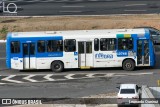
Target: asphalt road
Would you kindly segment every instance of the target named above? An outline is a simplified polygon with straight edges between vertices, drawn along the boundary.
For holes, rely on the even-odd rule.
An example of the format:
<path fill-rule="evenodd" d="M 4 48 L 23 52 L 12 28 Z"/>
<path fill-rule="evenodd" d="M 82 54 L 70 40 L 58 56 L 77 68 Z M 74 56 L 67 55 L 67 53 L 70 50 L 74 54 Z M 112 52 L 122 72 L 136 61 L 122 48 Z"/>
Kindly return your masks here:
<path fill-rule="evenodd" d="M 4 13 L 0 13 L 0 15 L 5 16 L 9 15 L 15 16 L 13 15 L 24 16 L 41 16 L 64 15 L 101 15 L 120 14 L 149 14 L 160 13 L 160 1 L 158 0 L 4 0 L 7 1 L 9 3 L 14 3 L 17 5 L 18 9 L 17 13 L 15 14 Z M 5 7 L 7 7 L 7 2 L 6 5 Z"/>
<path fill-rule="evenodd" d="M 20 72 L 17 70 L 11 70 L 6 68 L 5 65 L 5 44 L 1 42 L 0 47 L 0 76 L 1 74 L 0 83 L 0 97 L 3 98 L 39 98 L 43 97 L 50 98 L 63 98 L 70 97 L 74 98 L 86 96 L 99 94 L 104 93 L 117 92 L 116 86 L 117 86 L 122 83 L 135 83 L 141 86 L 142 85 L 157 86 L 157 80 L 159 80 L 160 68 L 159 64 L 158 66 L 159 60 L 155 68 L 151 69 L 152 68 L 137 68 L 135 71 L 131 72 L 125 71 L 121 69 L 123 68 L 111 68 L 101 69 L 81 70 L 77 69 L 71 70 L 66 70 L 65 72 L 59 73 L 53 73 L 53 72 L 49 70 L 31 71 L 26 71 Z M 158 54 L 156 59 L 160 59 L 160 54 Z M 46 78 L 48 75 L 50 79 Z"/>
<path fill-rule="evenodd" d="M 101 69 L 81 70 L 77 69 L 71 70 L 66 70 L 65 72 L 59 73 L 53 73 L 53 72 L 49 70 L 31 71 L 26 71 L 20 72 L 17 70 L 11 70 L 6 68 L 5 65 L 5 44 L 1 42 L 0 47 L 0 98 L 77 98 L 95 95 L 102 94 L 115 93 L 118 91 L 116 87 L 120 85 L 118 84 L 125 83 L 135 83 L 139 85 L 140 86 L 144 85 L 153 86 L 157 86 L 157 80 L 159 80 L 160 74 L 160 66 L 158 65 L 159 61 L 154 69 L 148 68 L 138 68 L 134 71 L 132 72 L 128 72 L 121 69 L 123 68 L 111 68 Z M 156 59 L 160 59 L 160 54 L 158 54 Z"/>

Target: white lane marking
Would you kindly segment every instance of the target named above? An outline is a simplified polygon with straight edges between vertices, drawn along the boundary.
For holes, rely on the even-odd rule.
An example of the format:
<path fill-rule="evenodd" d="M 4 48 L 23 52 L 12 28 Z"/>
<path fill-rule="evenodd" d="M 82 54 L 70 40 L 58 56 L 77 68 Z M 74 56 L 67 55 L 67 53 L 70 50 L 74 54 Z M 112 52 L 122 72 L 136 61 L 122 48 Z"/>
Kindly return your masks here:
<path fill-rule="evenodd" d="M 18 83 L 24 83 L 22 81 L 12 80 L 11 78 L 15 77 L 17 75 L 11 75 L 7 77 L 0 80 L 11 82 Z"/>
<path fill-rule="evenodd" d="M 95 74 L 87 74 L 86 76 L 90 78 L 93 78 Z"/>
<path fill-rule="evenodd" d="M 5 83 L 0 83 L 0 85 L 7 84 Z M 0 74 L 0 76 L 1 76 L 1 75 Z"/>
<path fill-rule="evenodd" d="M 47 74 L 47 75 L 42 78 L 44 78 L 48 80 L 49 81 L 54 81 L 54 79 L 50 77 L 54 75 L 52 74 Z"/>
<path fill-rule="evenodd" d="M 123 11 L 134 12 L 132 11 L 139 12 L 137 11 L 141 12 L 148 11 L 146 10 L 125 10 Z"/>
<path fill-rule="evenodd" d="M 58 12 L 65 13 L 79 13 L 83 11 L 60 11 Z"/>
<path fill-rule="evenodd" d="M 50 74 L 44 75 L 43 79 L 44 78 L 48 80 L 41 81 L 37 81 L 33 79 L 30 78 L 34 76 L 39 76 L 37 75 L 26 75 L 28 76 L 23 78 L 23 79 L 33 82 L 39 82 L 54 81 L 62 81 L 70 79 L 83 79 L 89 77 L 87 78 L 91 78 L 98 77 L 98 76 L 93 76 L 99 73 L 89 73 L 91 74 L 86 74 L 85 77 L 79 78 L 73 78 L 72 76 L 77 74 L 69 74 L 64 77 L 67 79 L 60 79 L 62 80 L 56 79 L 54 79 L 50 77 L 54 75 L 55 74 Z M 113 77 L 116 76 L 114 77 L 123 76 L 134 76 L 138 75 L 136 76 L 145 75 L 150 75 L 154 73 L 152 72 L 148 72 L 150 73 L 107 73 L 109 74 L 104 73 L 100 73 L 100 74 L 104 74 L 104 76 L 99 76 L 101 77 Z M 16 76 L 21 76 L 19 75 L 11 75 L 7 77 L 0 80 L 2 80 L 7 81 L 15 83 L 25 83 L 25 82 L 14 80 L 9 79 L 12 78 Z M 0 85 L 3 85 L 8 83 L 0 83 Z"/>
<path fill-rule="evenodd" d="M 126 75 L 143 75 L 152 74 L 154 73 L 131 73 L 129 74 Z"/>
<path fill-rule="evenodd" d="M 66 5 L 60 7 L 67 8 L 82 8 L 86 6 L 64 6 Z"/>
<path fill-rule="evenodd" d="M 127 76 L 129 75 L 119 74 L 117 75 L 113 75 L 116 76 Z"/>
<path fill-rule="evenodd" d="M 115 73 L 109 73 L 104 76 L 108 77 L 111 77 L 115 75 Z"/>
<path fill-rule="evenodd" d="M 154 73 L 118 73 L 113 76 L 135 76 L 138 75 L 136 76 L 145 75 L 150 75 Z"/>
<path fill-rule="evenodd" d="M 71 79 L 76 79 L 71 76 L 76 75 L 74 74 L 69 74 L 63 77 L 66 77 L 64 78 Z"/>
<path fill-rule="evenodd" d="M 153 72 L 149 73 L 140 73 L 144 75 L 147 74 L 153 74 Z"/>
<path fill-rule="evenodd" d="M 148 4 L 129 4 L 125 5 L 126 7 L 133 6 L 146 6 Z"/>
<path fill-rule="evenodd" d="M 35 76 L 37 75 L 35 75 L 29 75 L 29 76 L 22 78 L 31 82 L 39 82 L 36 80 L 30 78 Z"/>
<path fill-rule="evenodd" d="M 7 83 L 5 83 L 0 83 L 0 85 L 3 85 Z"/>

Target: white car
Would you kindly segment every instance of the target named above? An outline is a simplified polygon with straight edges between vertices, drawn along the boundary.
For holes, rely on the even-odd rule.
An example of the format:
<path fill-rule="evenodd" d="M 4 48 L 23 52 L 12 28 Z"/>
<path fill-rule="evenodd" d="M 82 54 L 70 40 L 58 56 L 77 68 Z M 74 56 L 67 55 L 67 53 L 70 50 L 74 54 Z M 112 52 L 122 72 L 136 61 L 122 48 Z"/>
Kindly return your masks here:
<path fill-rule="evenodd" d="M 140 99 L 141 94 L 140 93 L 140 87 L 137 86 L 139 85 L 133 84 L 121 84 L 120 87 L 117 87 L 119 90 L 117 97 L 119 98 L 117 98 L 118 106 L 125 105 L 129 105 L 133 103 L 130 101 L 139 101 Z"/>

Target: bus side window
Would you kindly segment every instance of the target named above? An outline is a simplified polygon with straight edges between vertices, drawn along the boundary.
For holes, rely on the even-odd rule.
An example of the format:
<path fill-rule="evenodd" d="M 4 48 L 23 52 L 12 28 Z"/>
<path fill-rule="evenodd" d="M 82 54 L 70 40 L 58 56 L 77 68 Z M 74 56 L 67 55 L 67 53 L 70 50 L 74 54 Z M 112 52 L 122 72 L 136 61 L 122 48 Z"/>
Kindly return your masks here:
<path fill-rule="evenodd" d="M 47 52 L 58 52 L 63 51 L 63 41 L 61 40 L 48 40 L 47 43 Z"/>
<path fill-rule="evenodd" d="M 53 50 L 53 46 L 52 48 L 53 44 L 53 41 L 52 40 L 48 40 L 47 43 L 47 52 L 52 52 Z"/>
<path fill-rule="evenodd" d="M 30 55 L 35 55 L 35 45 L 36 44 L 32 43 L 30 45 Z"/>
<path fill-rule="evenodd" d="M 64 44 L 65 53 L 66 52 L 72 52 L 76 51 L 76 40 L 74 39 L 65 39 Z"/>
<path fill-rule="evenodd" d="M 38 52 L 43 53 L 41 52 L 45 52 L 45 41 L 41 41 L 43 40 L 39 41 L 38 42 L 38 47 L 37 45 L 38 51 Z"/>
<path fill-rule="evenodd" d="M 99 51 L 99 40 L 100 39 L 96 38 L 94 40 L 94 49 L 95 51 Z"/>
<path fill-rule="evenodd" d="M 56 43 L 56 47 L 55 48 L 57 52 L 59 52 L 63 51 L 63 41 L 61 40 L 57 40 L 55 41 Z"/>
<path fill-rule="evenodd" d="M 118 49 L 121 50 L 132 50 L 133 48 L 133 42 L 132 38 L 119 38 L 118 41 Z"/>
<path fill-rule="evenodd" d="M 110 50 L 116 50 L 116 39 L 111 39 L 110 37 L 109 41 L 109 45 L 108 43 L 109 49 Z"/>
<path fill-rule="evenodd" d="M 11 42 L 11 53 L 19 53 L 20 51 L 20 42 L 16 41 L 12 41 L 14 42 Z"/>
<path fill-rule="evenodd" d="M 103 38 L 101 38 L 100 41 L 100 50 L 102 51 L 106 51 L 107 49 L 107 44 L 106 46 L 107 42 L 107 39 Z"/>
<path fill-rule="evenodd" d="M 24 44 L 23 45 L 23 53 L 24 55 L 28 55 L 29 54 L 28 51 L 28 44 L 26 43 Z"/>
<path fill-rule="evenodd" d="M 101 51 L 111 51 L 116 49 L 116 39 L 114 38 L 101 38 L 100 41 L 100 47 Z"/>

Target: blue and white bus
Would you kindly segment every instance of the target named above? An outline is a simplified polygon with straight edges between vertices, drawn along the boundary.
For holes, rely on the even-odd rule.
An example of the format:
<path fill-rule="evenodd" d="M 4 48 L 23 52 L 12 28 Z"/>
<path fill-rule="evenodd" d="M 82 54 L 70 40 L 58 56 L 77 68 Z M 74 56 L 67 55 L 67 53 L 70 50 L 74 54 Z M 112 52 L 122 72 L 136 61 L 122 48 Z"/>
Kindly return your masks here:
<path fill-rule="evenodd" d="M 153 42 L 150 34 L 147 29 L 109 29 L 107 30 L 85 30 L 63 31 L 54 31 L 32 32 L 13 32 L 7 34 L 6 52 L 7 56 L 6 59 L 6 63 L 8 68 L 21 70 L 42 69 L 51 69 L 55 72 L 60 72 L 64 69 L 76 68 L 87 69 L 91 68 L 114 67 L 123 67 L 124 70 L 132 71 L 135 67 L 140 66 L 155 66 L 155 54 Z"/>

